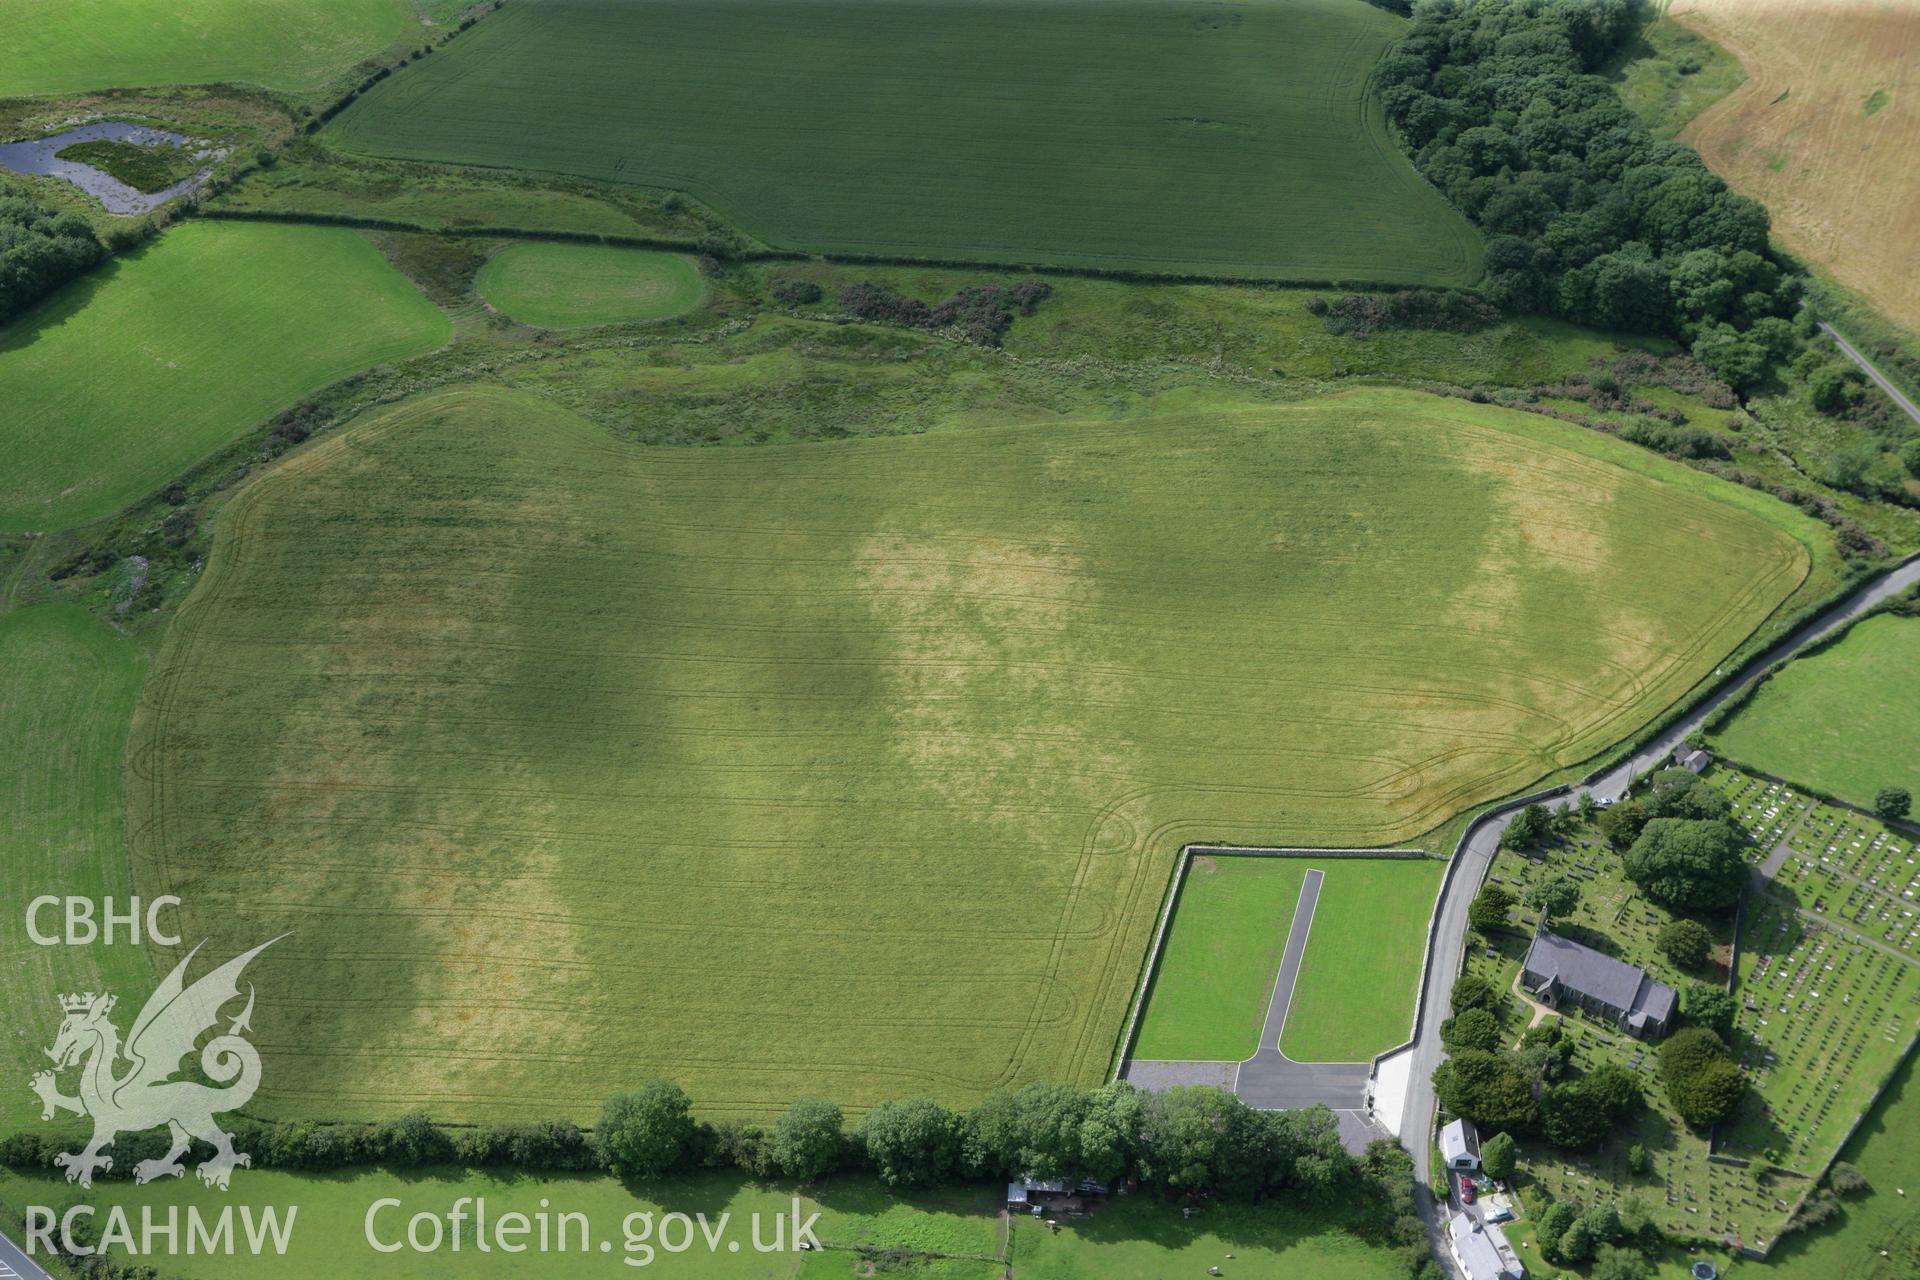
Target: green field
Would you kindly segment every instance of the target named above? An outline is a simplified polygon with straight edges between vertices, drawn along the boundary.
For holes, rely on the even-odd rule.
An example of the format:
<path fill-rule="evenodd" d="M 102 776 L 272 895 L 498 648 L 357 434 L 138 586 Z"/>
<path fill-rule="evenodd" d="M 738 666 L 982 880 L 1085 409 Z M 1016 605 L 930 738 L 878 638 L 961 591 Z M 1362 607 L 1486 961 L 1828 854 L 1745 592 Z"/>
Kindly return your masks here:
<path fill-rule="evenodd" d="M 694 1280 L 829 1280 L 856 1276 L 857 1247 L 909 1249 L 941 1257 L 895 1273 L 913 1280 L 997 1280 L 1006 1250 L 1007 1228 L 998 1219 L 997 1186 L 959 1186 L 915 1193 L 887 1190 L 866 1179 L 841 1178 L 802 1189 L 753 1183 L 734 1173 L 688 1173 L 657 1184 L 628 1186 L 607 1176 L 544 1173 L 536 1177 L 451 1169 L 397 1174 L 371 1169 L 306 1175 L 258 1168 L 239 1172 L 229 1193 L 211 1193 L 191 1176 L 136 1187 L 124 1181 L 102 1181 L 87 1193 L 56 1178 L 0 1173 L 0 1207 L 18 1214 L 29 1203 L 60 1210 L 77 1203 L 125 1206 L 137 1224 L 141 1207 L 193 1209 L 212 1217 L 224 1207 L 298 1209 L 290 1246 L 284 1255 L 186 1255 L 184 1241 L 154 1261 L 168 1275 L 189 1274 L 196 1280 L 310 1280 L 390 1280 L 423 1276 L 523 1277 L 532 1263 L 540 1276 L 599 1277 L 632 1274 Z M 567 1248 L 517 1254 L 477 1250 L 470 1217 L 459 1251 L 381 1253 L 368 1244 L 365 1222 L 370 1206 L 387 1197 L 403 1202 L 374 1216 L 374 1235 L 383 1245 L 404 1239 L 408 1217 L 422 1211 L 444 1216 L 461 1197 L 483 1198 L 490 1220 L 511 1212 L 549 1215 L 557 1242 L 559 1213 L 585 1214 L 589 1248 L 579 1248 L 580 1227 L 568 1227 Z M 801 1219 L 820 1213 L 812 1230 L 827 1252 L 816 1260 L 793 1250 L 764 1254 L 753 1249 L 753 1214 L 762 1220 L 762 1241 L 772 1242 L 776 1214 L 791 1222 L 796 1197 Z M 705 1216 L 716 1232 L 723 1214 L 730 1215 L 719 1250 L 709 1251 L 696 1226 L 691 1249 L 675 1254 L 659 1247 L 658 1220 L 674 1213 Z M 1340 1241 L 1363 1254 L 1389 1255 L 1342 1234 Z M 652 1214 L 651 1234 L 634 1221 L 629 1245 L 629 1215 Z M 1163 1208 L 1151 1217 L 1174 1216 Z"/>
<path fill-rule="evenodd" d="M 287 90 L 312 88 L 419 29 L 405 0 L 177 0 L 161 5 L 145 0 L 65 0 L 55 5 L 36 0 L 0 0 L 0 29 L 7 31 L 7 53 L 0 61 L 0 96 L 62 93 L 109 88 L 221 82 L 246 83 Z"/>
<path fill-rule="evenodd" d="M 0 971 L 10 976 L 0 989 L 0 1078 L 17 1087 L 0 1088 L 0 1134 L 37 1124 L 41 1105 L 25 1085 L 32 1074 L 49 1066 L 41 1050 L 51 1047 L 63 1017 L 56 999 L 62 994 L 110 989 L 134 1006 L 154 981 L 146 954 L 138 945 L 41 947 L 30 941 L 23 924 L 28 902 L 42 895 L 116 898 L 124 908 L 132 884 L 124 853 L 121 795 L 122 748 L 145 663 L 135 645 L 74 604 L 45 604 L 0 616 L 0 814 L 0 896 L 9 918 L 0 930 Z M 57 909 L 38 919 L 42 932 L 61 932 Z"/>
<path fill-rule="evenodd" d="M 1324 875 L 1309 942 L 1282 1038 L 1282 1050 L 1298 1061 L 1363 1061 L 1406 1040 L 1411 1026 L 1428 920 L 1445 863 L 1437 861 L 1227 857 L 1200 856 L 1187 875 L 1133 1054 L 1143 1059 L 1240 1061 L 1255 1052 L 1305 873 L 1318 868 Z"/>
<path fill-rule="evenodd" d="M 854 1108 L 920 1091 L 963 1102 L 1010 1080 L 1098 1080 L 1106 1071 L 1176 848 L 1191 840 L 1363 844 L 1401 840 L 1617 740 L 1702 676 L 1800 582 L 1805 551 L 1777 527 L 1652 474 L 1766 505 L 1600 435 L 1464 402 L 1382 390 L 1287 406 L 747 450 L 643 450 L 529 396 L 474 386 L 392 407 L 250 483 L 223 512 L 208 568 L 172 627 L 133 728 L 136 878 L 186 895 L 192 924 L 229 948 L 295 929 L 263 962 L 258 1025 L 271 1069 L 259 1104 L 277 1113 L 594 1114 L 605 1095 L 650 1074 L 677 1076 L 710 1113 L 763 1114 L 799 1094 L 826 1094 Z"/>
<path fill-rule="evenodd" d="M 1396 1249 L 1368 1243 L 1340 1226 L 1338 1212 L 1276 1202 L 1254 1206 L 1212 1203 L 1191 1220 L 1179 1216 L 1173 1207 L 1136 1196 L 1112 1204 L 1089 1219 L 1066 1221 L 1057 1235 L 1024 1221 L 1015 1225 L 1012 1254 L 1013 1274 L 1021 1280 L 1166 1280 L 1170 1277 L 1204 1277 L 1216 1265 L 1224 1276 L 1269 1280 L 1397 1280 L 1407 1270 Z"/>
<path fill-rule="evenodd" d="M 574 244 L 526 243 L 509 246 L 490 259 L 476 277 L 475 288 L 494 308 L 523 323 L 546 328 L 566 328 L 663 319 L 689 311 L 701 301 L 702 283 L 693 263 L 684 256 L 637 249 Z"/>
<path fill-rule="evenodd" d="M 1907 1280 L 1920 1272 L 1920 1206 L 1914 1203 L 1920 1187 L 1920 1144 L 1912 1139 L 1920 1120 L 1920 1093 L 1913 1085 L 1915 1062 L 1910 1058 L 1894 1075 L 1887 1090 L 1839 1157 L 1863 1171 L 1872 1187 L 1865 1195 L 1846 1198 L 1844 1216 L 1835 1222 L 1780 1241 L 1764 1266 L 1744 1273 L 1782 1280 Z"/>
<path fill-rule="evenodd" d="M 1148 0 L 1091 9 L 1057 0 L 921 5 L 895 0 L 647 0 L 517 0 L 436 55 L 392 77 L 339 116 L 326 134 L 345 149 L 381 156 L 555 172 L 684 191 L 767 242 L 827 252 L 1272 278 L 1471 284 L 1482 272 L 1476 233 L 1404 160 L 1365 89 L 1371 67 L 1404 24 L 1356 0 L 1259 0 L 1231 7 Z"/>
<path fill-rule="evenodd" d="M 1862 620 L 1837 643 L 1792 663 L 1768 679 L 1733 717 L 1712 734 L 1712 745 L 1735 760 L 1869 808 L 1878 789 L 1895 785 L 1920 793 L 1920 722 L 1913 713 L 1920 704 L 1920 620 L 1884 615 Z"/>
<path fill-rule="evenodd" d="M 290 1248 L 284 1256 L 165 1255 L 152 1260 L 166 1274 L 190 1273 L 197 1280 L 303 1280 L 320 1275 L 346 1280 L 385 1280 L 417 1276 L 480 1277 L 525 1275 L 533 1258 L 539 1274 L 563 1278 L 637 1274 L 676 1280 L 844 1280 L 875 1276 L 914 1280 L 999 1280 L 1010 1261 L 1019 1280 L 1160 1280 L 1221 1265 L 1240 1280 L 1395 1280 L 1406 1272 L 1396 1248 L 1364 1239 L 1340 1207 L 1212 1204 L 1190 1219 L 1177 1206 L 1145 1193 L 1112 1200 L 1089 1216 L 1067 1219 L 1058 1235 L 1025 1216 L 1004 1221 L 996 1184 L 959 1185 L 920 1192 L 890 1191 L 864 1178 L 837 1178 L 800 1189 L 752 1182 L 732 1173 L 682 1175 L 666 1183 L 628 1187 L 608 1177 L 564 1174 L 529 1177 L 453 1170 L 398 1175 L 377 1170 L 308 1175 L 254 1169 L 237 1174 L 230 1194 L 209 1193 L 190 1177 L 137 1187 L 111 1180 L 83 1193 L 55 1178 L 0 1173 L 0 1215 L 18 1214 L 30 1203 L 60 1211 L 75 1203 L 125 1206 L 136 1225 L 141 1207 L 195 1209 L 211 1217 L 225 1208 L 299 1207 Z M 586 1215 L 590 1249 L 579 1250 L 580 1228 L 570 1224 L 567 1249 L 517 1255 L 476 1250 L 469 1219 L 461 1252 L 379 1254 L 368 1245 L 363 1224 L 370 1205 L 388 1197 L 403 1202 L 376 1215 L 374 1233 L 383 1244 L 397 1240 L 412 1212 L 444 1214 L 462 1197 L 483 1198 L 490 1221 L 510 1212 Z M 792 1217 L 795 1197 L 823 1250 L 760 1254 L 751 1247 L 754 1214 L 760 1215 L 764 1240 L 772 1240 L 774 1216 Z M 723 1243 L 711 1252 L 696 1226 L 691 1249 L 676 1254 L 659 1248 L 661 1220 L 672 1214 L 704 1215 Z M 652 1214 L 651 1234 L 635 1221 L 631 1248 L 625 1231 L 632 1214 Z M 863 1258 L 862 1249 L 911 1251 L 904 1257 Z"/>
<path fill-rule="evenodd" d="M 103 517 L 172 479 L 182 469 L 303 394 L 355 370 L 431 349 L 450 336 L 451 323 L 355 231 L 260 224 L 194 222 L 172 230 L 148 247 L 116 258 L 0 333 L 0 530 L 57 529 Z"/>

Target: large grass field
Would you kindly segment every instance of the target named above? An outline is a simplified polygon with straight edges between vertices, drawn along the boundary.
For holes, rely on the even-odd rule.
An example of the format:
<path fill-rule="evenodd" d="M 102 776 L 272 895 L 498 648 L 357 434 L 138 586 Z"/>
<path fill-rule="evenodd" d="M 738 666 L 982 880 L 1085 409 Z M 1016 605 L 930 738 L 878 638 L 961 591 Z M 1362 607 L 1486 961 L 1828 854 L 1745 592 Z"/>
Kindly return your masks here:
<path fill-rule="evenodd" d="M 58 529 L 102 517 L 167 482 L 183 468 L 308 391 L 361 368 L 431 349 L 450 337 L 451 323 L 358 233 L 341 229 L 195 221 L 109 263 L 0 332 L 0 530 Z"/>
<path fill-rule="evenodd" d="M 492 257 L 478 274 L 474 287 L 494 308 L 523 323 L 548 328 L 565 328 L 664 319 L 691 310 L 701 299 L 702 283 L 692 261 L 683 255 L 608 246 L 550 243 L 526 243 L 510 246 Z"/>
<path fill-rule="evenodd" d="M 308 1175 L 258 1169 L 237 1173 L 230 1194 L 209 1193 L 191 1177 L 135 1187 L 123 1181 L 101 1182 L 88 1194 L 55 1178 L 0 1173 L 0 1221 L 33 1203 L 60 1211 L 75 1203 L 124 1206 L 137 1225 L 141 1208 L 196 1208 L 202 1213 L 299 1207 L 288 1253 L 261 1257 L 166 1253 L 148 1260 L 164 1273 L 202 1280 L 304 1280 L 319 1274 L 344 1280 L 396 1280 L 401 1277 L 518 1277 L 528 1272 L 567 1278 L 636 1274 L 678 1280 L 845 1280 L 876 1276 L 915 1280 L 998 1280 L 1009 1271 L 1021 1280 L 1160 1280 L 1222 1266 L 1241 1280 L 1393 1280 L 1406 1271 L 1398 1250 L 1357 1235 L 1351 1215 L 1337 1206 L 1211 1204 L 1189 1219 L 1179 1206 L 1146 1193 L 1111 1200 L 1090 1216 L 1067 1219 L 1058 1234 L 1029 1218 L 1002 1219 L 999 1185 L 973 1183 L 904 1194 L 852 1176 L 801 1187 L 750 1182 L 735 1173 L 694 1174 L 630 1188 L 608 1177 L 552 1175 L 533 1178 L 454 1170 L 397 1175 L 380 1170 Z M 578 1221 L 567 1226 L 568 1249 L 516 1254 L 477 1251 L 469 1219 L 460 1252 L 378 1254 L 367 1242 L 364 1223 L 370 1205 L 389 1197 L 403 1204 L 375 1215 L 376 1238 L 394 1243 L 414 1212 L 444 1213 L 465 1196 L 484 1200 L 490 1222 L 509 1212 L 547 1215 L 559 1240 L 558 1213 L 585 1214 L 591 1248 L 581 1251 Z M 777 1214 L 792 1222 L 794 1199 L 823 1248 L 814 1253 L 758 1253 L 752 1246 L 756 1213 L 764 1241 L 771 1241 Z M 660 1248 L 662 1224 L 669 1214 L 703 1215 L 721 1243 L 711 1251 L 696 1226 L 691 1249 L 672 1253 Z M 651 1214 L 652 1223 L 631 1222 L 635 1241 L 627 1238 L 630 1215 Z"/>
<path fill-rule="evenodd" d="M 137 1224 L 142 1206 L 215 1215 L 231 1204 L 235 1211 L 298 1208 L 286 1254 L 187 1255 L 184 1240 L 152 1261 L 165 1274 L 201 1280 L 310 1280 L 411 1280 L 416 1277 L 519 1277 L 533 1268 L 540 1276 L 605 1277 L 624 1274 L 707 1280 L 850 1280 L 860 1273 L 859 1247 L 905 1249 L 927 1257 L 893 1272 L 913 1280 L 996 1280 L 1004 1271 L 1008 1229 L 998 1218 L 1000 1188 L 987 1183 L 902 1194 L 861 1178 L 839 1178 L 803 1188 L 750 1182 L 735 1173 L 694 1173 L 633 1187 L 600 1175 L 486 1173 L 453 1169 L 390 1173 L 380 1169 L 304 1174 L 262 1169 L 239 1171 L 228 1194 L 210 1192 L 191 1176 L 136 1187 L 125 1181 L 100 1181 L 90 1193 L 69 1186 L 58 1178 L 0 1173 L 0 1208 L 18 1214 L 31 1203 L 61 1211 L 71 1204 L 124 1205 Z M 404 1240 L 408 1219 L 417 1212 L 444 1215 L 461 1197 L 483 1198 L 490 1221 L 510 1212 L 550 1216 L 549 1248 L 516 1254 L 476 1249 L 471 1216 L 459 1251 L 382 1253 L 367 1243 L 368 1208 L 385 1197 L 403 1202 L 374 1216 L 374 1236 L 383 1244 Z M 812 1232 L 826 1249 L 820 1258 L 787 1248 L 766 1254 L 753 1249 L 754 1216 L 759 1215 L 762 1243 L 773 1243 L 775 1217 L 788 1220 L 780 1239 L 789 1240 L 796 1198 L 802 1220 L 819 1213 Z M 696 1226 L 691 1249 L 679 1253 L 660 1248 L 660 1221 L 670 1214 L 703 1215 L 722 1243 L 710 1250 Z M 585 1215 L 589 1247 L 581 1249 L 578 1220 L 566 1227 L 566 1248 L 559 1248 L 561 1213 Z M 1157 1206 L 1140 1228 L 1163 1231 L 1174 1210 Z M 1392 1256 L 1329 1228 L 1361 1256 Z M 637 1213 L 653 1217 L 649 1225 L 629 1219 Z M 521 1242 L 537 1247 L 537 1234 Z"/>
<path fill-rule="evenodd" d="M 1415 1000 L 1425 953 L 1428 927 L 1445 864 L 1440 860 L 1384 861 L 1342 862 L 1328 868 L 1314 917 L 1313 930 L 1281 1038 L 1281 1050 L 1296 1061 L 1363 1061 L 1405 1042 L 1412 1033 Z"/>
<path fill-rule="evenodd" d="M 171 0 L 163 5 L 144 0 L 63 0 L 55 5 L 36 0 L 0 0 L 0 29 L 7 32 L 6 56 L 0 59 L 0 97 L 112 88 L 221 82 L 247 83 L 288 90 L 312 88 L 419 29 L 406 0 Z"/>
<path fill-rule="evenodd" d="M 1176 849 L 1187 840 L 1359 844 L 1398 841 L 1617 740 L 1709 671 L 1799 582 L 1808 562 L 1799 542 L 1748 512 L 1776 506 L 1594 433 L 1462 401 L 1380 390 L 1288 406 L 747 450 L 638 450 L 564 411 L 510 390 L 448 389 L 389 409 L 251 482 L 223 512 L 207 570 L 170 630 L 132 731 L 134 863 L 143 890 L 182 892 L 193 926 L 229 948 L 295 929 L 262 963 L 258 1022 L 270 1066 L 260 1104 L 277 1113 L 595 1114 L 604 1096 L 649 1074 L 677 1076 L 709 1113 L 762 1114 L 799 1094 L 826 1093 L 855 1108 L 917 1092 L 962 1102 L 1010 1080 L 1098 1080 L 1106 1071 Z"/>
<path fill-rule="evenodd" d="M 1920 724 L 1913 712 L 1920 704 L 1920 620 L 1884 615 L 1858 622 L 1839 642 L 1793 663 L 1767 680 L 1738 712 L 1711 736 L 1713 745 L 1737 761 L 1870 808 L 1878 788 L 1897 785 L 1920 793 Z"/>
<path fill-rule="evenodd" d="M 1274 1202 L 1255 1206 L 1213 1202 L 1191 1219 L 1180 1216 L 1174 1207 L 1138 1196 L 1112 1204 L 1090 1218 L 1066 1221 L 1058 1235 L 1025 1220 L 1014 1224 L 1011 1273 L 1021 1280 L 1164 1280 L 1168 1277 L 1205 1276 L 1217 1265 L 1222 1275 L 1257 1280 L 1392 1280 L 1405 1272 L 1397 1250 L 1369 1243 L 1343 1227 L 1337 1211 Z"/>
<path fill-rule="evenodd" d="M 1093 10 L 1057 0 L 926 5 L 894 0 L 645 0 L 517 0 L 436 55 L 392 77 L 338 117 L 327 134 L 345 148 L 383 156 L 548 171 L 685 191 L 766 241 L 815 251 L 1276 278 L 1471 284 L 1482 271 L 1473 230 L 1404 160 L 1367 93 L 1368 73 L 1402 21 L 1354 0 L 1259 0 L 1229 7 L 1165 0 L 1134 0 Z"/>
<path fill-rule="evenodd" d="M 1362 1061 L 1403 1041 L 1409 1035 L 1428 921 L 1444 862 L 1436 861 L 1238 857 L 1198 856 L 1183 887 L 1133 1053 L 1143 1059 L 1240 1061 L 1255 1051 L 1306 871 L 1318 868 L 1324 876 L 1306 952 L 1281 1041 L 1285 1053 L 1299 1061 Z"/>
<path fill-rule="evenodd" d="M 31 942 L 24 927 L 27 904 L 40 895 L 116 898 L 123 908 L 132 886 L 122 837 L 121 754 L 145 662 L 134 644 L 74 604 L 44 604 L 0 616 L 0 806 L 0 900 L 9 916 L 0 930 L 0 1025 L 0 1080 L 0 1134 L 37 1124 L 41 1105 L 26 1086 L 31 1074 L 49 1065 L 42 1052 L 52 1045 L 61 1021 L 60 994 L 111 989 L 134 1008 L 154 982 L 147 955 L 138 945 L 42 947 Z M 59 911 L 42 914 L 41 930 L 60 932 Z"/>

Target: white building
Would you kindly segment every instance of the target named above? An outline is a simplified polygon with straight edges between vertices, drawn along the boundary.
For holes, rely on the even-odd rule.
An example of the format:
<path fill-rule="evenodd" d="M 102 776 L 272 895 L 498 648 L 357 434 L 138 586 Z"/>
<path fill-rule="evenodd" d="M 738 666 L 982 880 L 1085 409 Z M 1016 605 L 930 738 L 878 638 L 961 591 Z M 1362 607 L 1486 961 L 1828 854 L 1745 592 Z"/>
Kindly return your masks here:
<path fill-rule="evenodd" d="M 1452 1172 L 1474 1172 L 1480 1168 L 1479 1142 L 1476 1129 L 1470 1121 L 1463 1118 L 1455 1120 L 1443 1127 L 1440 1136 L 1440 1147 L 1445 1165 Z"/>
<path fill-rule="evenodd" d="M 1460 1212 L 1449 1220 L 1449 1248 L 1466 1280 L 1525 1280 L 1525 1269 L 1500 1227 Z"/>

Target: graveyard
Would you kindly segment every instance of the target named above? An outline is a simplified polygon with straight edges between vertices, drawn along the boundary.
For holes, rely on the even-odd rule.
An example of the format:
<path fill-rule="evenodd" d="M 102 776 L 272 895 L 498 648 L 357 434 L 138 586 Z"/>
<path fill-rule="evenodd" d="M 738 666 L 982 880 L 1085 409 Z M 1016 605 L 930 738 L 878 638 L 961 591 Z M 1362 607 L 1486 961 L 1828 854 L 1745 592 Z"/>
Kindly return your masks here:
<path fill-rule="evenodd" d="M 1698 916 L 1715 943 L 1702 970 L 1681 970 L 1660 952 L 1654 939 L 1674 915 L 1641 894 L 1599 829 L 1597 808 L 1563 817 L 1562 834 L 1531 852 L 1502 849 L 1487 877 L 1519 898 L 1505 932 L 1470 951 L 1467 967 L 1507 994 L 1501 1028 L 1511 1046 L 1531 1023 L 1555 1016 L 1575 1045 L 1568 1070 L 1579 1075 L 1612 1061 L 1642 1080 L 1647 1107 L 1596 1151 L 1562 1152 L 1538 1137 L 1522 1138 L 1515 1184 L 1524 1214 L 1551 1199 L 1585 1204 L 1636 1199 L 1662 1228 L 1681 1237 L 1763 1251 L 1779 1238 L 1802 1197 L 1814 1186 L 1906 1055 L 1920 1015 L 1920 934 L 1914 896 L 1920 880 L 1913 841 L 1868 815 L 1814 798 L 1798 788 L 1715 764 L 1703 778 L 1729 799 L 1733 818 L 1748 837 L 1757 879 L 1734 916 Z M 1555 1014 L 1524 999 L 1513 985 L 1538 915 L 1527 899 L 1534 886 L 1563 876 L 1579 886 L 1579 904 L 1551 921 L 1554 930 L 1636 965 L 1679 989 L 1701 982 L 1731 989 L 1737 1008 L 1731 1048 L 1751 1087 L 1734 1114 L 1710 1134 L 1688 1129 L 1668 1102 L 1658 1071 L 1658 1049 L 1584 1013 Z M 1632 1173 L 1627 1156 L 1638 1145 L 1651 1161 L 1647 1173 Z"/>

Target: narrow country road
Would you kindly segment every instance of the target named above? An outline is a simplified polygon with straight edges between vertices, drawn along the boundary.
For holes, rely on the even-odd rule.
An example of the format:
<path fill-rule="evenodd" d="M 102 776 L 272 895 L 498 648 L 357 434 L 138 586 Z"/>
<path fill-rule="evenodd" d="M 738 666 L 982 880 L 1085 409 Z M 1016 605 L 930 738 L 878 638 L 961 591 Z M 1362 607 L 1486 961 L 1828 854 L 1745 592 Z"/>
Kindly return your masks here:
<path fill-rule="evenodd" d="M 1920 408 L 1874 366 L 1869 360 L 1828 324 L 1822 320 L 1818 327 L 1829 336 L 1843 353 L 1850 359 L 1912 419 L 1920 425 Z"/>
<path fill-rule="evenodd" d="M 1777 663 L 1920 581 L 1920 556 L 1874 579 L 1741 667 L 1738 672 L 1691 708 L 1681 719 L 1624 762 L 1581 783 L 1510 801 L 1478 818 L 1463 835 L 1435 916 L 1431 947 L 1411 1052 L 1414 1056 L 1401 1133 L 1414 1162 L 1422 1212 L 1432 1233 L 1438 1231 L 1440 1208 L 1426 1191 L 1431 1182 L 1430 1152 L 1435 1103 L 1430 1077 L 1445 1055 L 1438 1036 L 1438 1024 L 1448 1016 L 1451 986 L 1462 966 L 1468 933 L 1467 907 L 1480 888 L 1503 832 L 1521 807 L 1535 799 L 1576 802 L 1585 793 L 1600 801 L 1618 796 L 1632 777 L 1646 774 L 1704 722 L 1710 713 Z"/>
<path fill-rule="evenodd" d="M 52 1280 L 47 1272 L 36 1263 L 6 1235 L 0 1233 L 0 1280 Z"/>

